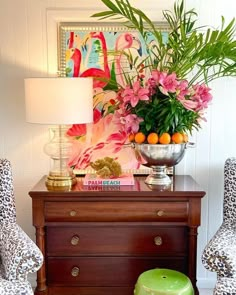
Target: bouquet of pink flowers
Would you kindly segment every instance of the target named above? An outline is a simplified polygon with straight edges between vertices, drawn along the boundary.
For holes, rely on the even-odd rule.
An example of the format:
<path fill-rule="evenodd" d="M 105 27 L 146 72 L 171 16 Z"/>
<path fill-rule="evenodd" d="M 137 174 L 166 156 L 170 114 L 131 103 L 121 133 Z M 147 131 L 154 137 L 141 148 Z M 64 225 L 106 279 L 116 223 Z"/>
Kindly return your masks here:
<path fill-rule="evenodd" d="M 131 5 L 129 0 L 101 0 L 107 10 L 96 13 L 92 16 L 102 20 L 107 19 L 116 21 L 120 20 L 119 24 L 126 27 L 122 32 L 111 31 L 91 32 L 78 42 L 73 33 L 68 40 L 69 52 L 72 56 L 70 61 L 74 69 L 74 76 L 83 75 L 92 75 L 94 79 L 94 124 L 88 133 L 88 126 L 82 125 L 72 125 L 67 134 L 74 137 L 74 150 L 69 165 L 78 168 L 86 168 L 90 163 L 102 157 L 115 155 L 121 164 L 123 169 L 140 167 L 137 159 L 123 148 L 130 138 L 140 135 L 138 142 L 145 142 L 152 133 L 153 137 L 150 143 L 177 143 L 186 142 L 187 134 L 201 127 L 201 121 L 205 120 L 206 111 L 212 99 L 209 86 L 210 82 L 221 77 L 232 77 L 236 75 L 236 65 L 235 18 L 226 25 L 223 16 L 219 29 L 215 28 L 202 26 L 200 31 L 196 26 L 197 14 L 194 9 L 186 10 L 184 0 L 177 0 L 172 11 L 163 11 L 164 26 L 157 25 L 141 10 Z M 80 73 L 81 59 L 86 48 L 91 59 L 100 61 L 91 69 L 87 69 Z M 181 138 L 173 139 L 176 134 Z M 83 65 L 83 67 L 87 65 L 87 58 Z M 166 135 L 165 141 L 161 138 Z"/>
<path fill-rule="evenodd" d="M 112 106 L 115 116 L 115 120 L 120 130 L 124 131 L 128 134 L 140 131 L 145 134 L 152 132 L 160 134 L 167 132 L 171 134 L 178 132 L 186 133 L 190 131 L 194 128 L 200 127 L 200 122 L 204 117 L 204 112 L 212 98 L 209 87 L 205 83 L 200 84 L 190 85 L 187 80 L 179 80 L 175 73 L 160 72 L 154 69 L 146 82 L 142 76 L 138 75 L 136 81 L 119 90 L 117 103 Z"/>
<path fill-rule="evenodd" d="M 122 51 L 114 52 L 113 55 L 123 55 L 127 60 L 133 71 L 124 68 L 122 73 L 127 86 L 117 84 L 117 80 L 113 80 L 117 94 L 117 101 L 110 106 L 107 113 L 114 113 L 114 119 L 120 131 L 127 134 L 141 132 L 146 135 L 154 131 L 159 135 L 166 133 L 173 134 L 177 132 L 184 133 L 191 133 L 193 129 L 199 129 L 201 120 L 205 120 L 204 114 L 212 98 L 208 84 L 212 80 L 227 76 L 235 76 L 236 72 L 235 59 L 236 50 L 235 33 L 235 22 L 234 18 L 225 28 L 223 16 L 221 30 L 208 28 L 204 32 L 199 32 L 195 26 L 197 15 L 194 10 L 185 11 L 184 0 L 176 1 L 173 11 L 163 11 L 163 15 L 169 27 L 168 36 L 164 36 L 162 31 L 140 10 L 131 6 L 128 0 L 100 0 L 107 6 L 108 10 L 92 15 L 101 19 L 119 19 L 124 20 L 124 24 L 128 29 L 137 31 L 142 37 L 146 46 L 147 55 L 141 62 L 138 57 L 132 56 L 132 52 Z"/>

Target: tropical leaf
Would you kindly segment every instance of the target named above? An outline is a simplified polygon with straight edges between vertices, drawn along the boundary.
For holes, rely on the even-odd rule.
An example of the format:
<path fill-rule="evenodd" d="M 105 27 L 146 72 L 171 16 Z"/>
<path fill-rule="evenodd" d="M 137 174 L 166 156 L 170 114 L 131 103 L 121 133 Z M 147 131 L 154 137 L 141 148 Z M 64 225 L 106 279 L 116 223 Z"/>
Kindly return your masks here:
<path fill-rule="evenodd" d="M 174 5 L 173 11 L 167 10 L 163 10 L 163 16 L 169 27 L 167 40 L 164 38 L 163 33 L 149 17 L 142 11 L 132 6 L 128 0 L 101 0 L 107 8 L 107 10 L 91 15 L 100 19 L 120 19 L 125 27 L 137 30 L 140 34 L 146 44 L 147 50 L 147 57 L 142 61 L 145 71 L 157 70 L 160 72 L 175 73 L 179 80 L 188 80 L 188 87 L 205 82 L 207 84 L 213 80 L 223 77 L 229 76 L 236 77 L 236 24 L 233 18 L 227 25 L 223 16 L 219 28 L 213 28 L 204 26 L 200 27 L 196 26 L 198 15 L 194 9 L 186 10 L 184 0 L 177 0 Z M 150 97 L 150 103 L 143 101 L 139 101 L 135 108 L 131 108 L 131 113 L 135 114 L 139 117 L 145 119 L 140 124 L 140 131 L 146 134 L 153 131 L 159 134 L 166 132 L 170 133 L 187 131 L 191 132 L 194 127 L 197 131 L 200 127 L 199 121 L 200 117 L 199 112 L 186 109 L 178 99 L 172 94 L 165 95 L 159 91 Z M 145 82 L 138 75 L 141 64 L 138 58 L 132 56 L 131 52 L 118 52 L 127 58 L 134 69 L 137 73 L 136 77 L 131 77 L 129 72 L 123 70 L 124 78 L 127 84 L 132 85 L 139 78 L 143 87 Z M 153 45 L 148 44 L 150 33 L 155 41 Z M 109 86 L 114 88 L 111 82 Z"/>

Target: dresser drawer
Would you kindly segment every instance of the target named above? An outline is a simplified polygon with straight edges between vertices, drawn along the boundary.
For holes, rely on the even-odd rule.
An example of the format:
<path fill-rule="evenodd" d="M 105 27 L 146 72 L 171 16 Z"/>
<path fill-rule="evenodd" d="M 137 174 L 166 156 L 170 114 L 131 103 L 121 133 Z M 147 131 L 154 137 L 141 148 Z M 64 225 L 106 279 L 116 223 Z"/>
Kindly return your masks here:
<path fill-rule="evenodd" d="M 49 285 L 78 286 L 134 286 L 139 274 L 146 270 L 158 267 L 166 268 L 171 266 L 171 268 L 185 273 L 187 272 L 187 262 L 185 257 L 169 257 L 150 258 L 144 257 L 140 258 L 134 257 L 89 257 L 51 258 L 49 257 L 47 261 L 47 279 Z"/>
<path fill-rule="evenodd" d="M 150 221 L 187 222 L 188 218 L 188 202 L 45 202 L 45 217 L 46 221 L 115 221 L 117 222 L 122 221 Z"/>
<path fill-rule="evenodd" d="M 52 256 L 66 256 L 97 255 L 130 255 L 134 256 L 143 255 L 149 256 L 162 254 L 171 255 L 182 255 L 187 249 L 188 242 L 187 227 L 162 227 L 150 225 L 146 226 L 125 226 L 114 226 L 72 227 L 47 227 L 47 255 Z"/>

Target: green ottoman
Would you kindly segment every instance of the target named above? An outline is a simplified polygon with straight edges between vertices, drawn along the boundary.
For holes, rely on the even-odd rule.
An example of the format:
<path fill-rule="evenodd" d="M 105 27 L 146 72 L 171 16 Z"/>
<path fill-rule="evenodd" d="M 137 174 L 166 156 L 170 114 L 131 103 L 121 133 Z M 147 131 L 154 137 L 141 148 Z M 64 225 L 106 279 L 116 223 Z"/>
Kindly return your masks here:
<path fill-rule="evenodd" d="M 137 295 L 194 295 L 194 291 L 190 279 L 185 275 L 180 272 L 168 269 L 153 269 L 144 272 L 140 275 L 135 286 L 134 294 Z"/>

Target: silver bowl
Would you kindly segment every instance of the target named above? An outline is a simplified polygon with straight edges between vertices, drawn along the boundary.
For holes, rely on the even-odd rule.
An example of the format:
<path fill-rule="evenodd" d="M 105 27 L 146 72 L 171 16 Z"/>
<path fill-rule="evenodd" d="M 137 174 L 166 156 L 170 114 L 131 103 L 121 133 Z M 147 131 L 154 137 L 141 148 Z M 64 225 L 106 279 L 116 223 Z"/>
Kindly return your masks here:
<path fill-rule="evenodd" d="M 136 144 L 135 142 L 134 146 L 135 153 L 137 160 L 141 162 L 142 158 L 145 162 L 145 163 L 141 165 L 152 168 L 152 173 L 146 178 L 145 183 L 149 185 L 167 186 L 171 184 L 171 179 L 166 173 L 166 167 L 171 167 L 179 163 L 183 159 L 188 143 L 178 144 L 170 144 L 166 145 L 158 144 Z"/>

